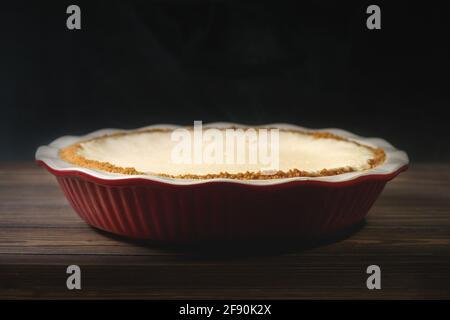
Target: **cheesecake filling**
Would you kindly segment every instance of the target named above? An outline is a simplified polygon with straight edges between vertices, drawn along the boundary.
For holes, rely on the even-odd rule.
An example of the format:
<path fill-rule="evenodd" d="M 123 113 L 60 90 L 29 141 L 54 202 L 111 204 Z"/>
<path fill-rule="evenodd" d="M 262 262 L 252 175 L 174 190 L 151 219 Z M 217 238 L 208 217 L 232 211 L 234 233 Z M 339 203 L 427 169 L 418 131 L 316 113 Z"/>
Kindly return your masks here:
<path fill-rule="evenodd" d="M 71 162 L 75 159 L 84 159 L 88 167 L 95 167 L 95 163 L 105 163 L 114 168 L 131 168 L 138 173 L 178 177 L 209 176 L 219 176 L 225 173 L 229 175 L 237 175 L 248 172 L 266 172 L 267 166 L 259 161 L 250 161 L 248 154 L 244 161 L 238 161 L 237 156 L 238 150 L 234 149 L 235 161 L 230 161 L 231 157 L 225 158 L 231 149 L 226 149 L 226 140 L 222 141 L 224 160 L 211 163 L 211 161 L 192 162 L 186 161 L 181 163 L 174 160 L 174 149 L 180 141 L 173 141 L 172 130 L 148 130 L 107 136 L 79 143 L 69 152 L 62 151 L 61 155 L 64 160 Z M 367 170 L 380 163 L 380 158 L 384 159 L 384 152 L 380 155 L 380 150 L 351 141 L 331 135 L 316 135 L 304 132 L 279 130 L 277 150 L 273 150 L 273 146 L 269 143 L 267 152 L 276 152 L 277 160 L 277 172 L 298 172 L 292 176 L 305 176 L 330 175 L 345 172 Z M 202 152 L 208 152 L 208 142 L 203 140 Z M 245 140 L 245 147 L 250 148 L 250 140 Z M 192 155 L 196 153 L 192 145 Z"/>

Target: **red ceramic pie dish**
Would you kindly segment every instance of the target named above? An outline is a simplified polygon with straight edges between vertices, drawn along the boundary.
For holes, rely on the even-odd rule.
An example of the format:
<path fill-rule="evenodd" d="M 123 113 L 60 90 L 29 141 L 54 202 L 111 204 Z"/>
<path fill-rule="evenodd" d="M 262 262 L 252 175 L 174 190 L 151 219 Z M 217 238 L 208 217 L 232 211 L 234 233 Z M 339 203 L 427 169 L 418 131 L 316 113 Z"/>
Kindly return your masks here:
<path fill-rule="evenodd" d="M 229 240 L 298 237 L 305 238 L 329 237 L 362 221 L 388 182 L 408 167 L 408 158 L 405 152 L 396 149 L 386 141 L 378 138 L 363 138 L 339 129 L 322 129 L 346 138 L 384 149 L 387 158 L 384 163 L 372 169 L 322 177 L 305 177 L 259 180 L 214 179 L 194 180 L 169 178 L 153 176 L 114 174 L 76 166 L 60 159 L 59 151 L 68 145 L 91 138 L 118 131 L 113 129 L 105 129 L 80 137 L 66 136 L 58 139 L 47 146 L 41 146 L 36 153 L 36 162 L 54 175 L 70 204 L 80 217 L 93 227 L 119 235 L 134 238 L 173 242 L 184 242 L 212 240 Z M 283 124 L 273 124 L 265 126 L 306 130 L 300 127 Z M 237 124 L 219 123 L 211 126 L 241 126 Z M 152 127 L 177 128 L 170 125 L 158 125 Z"/>

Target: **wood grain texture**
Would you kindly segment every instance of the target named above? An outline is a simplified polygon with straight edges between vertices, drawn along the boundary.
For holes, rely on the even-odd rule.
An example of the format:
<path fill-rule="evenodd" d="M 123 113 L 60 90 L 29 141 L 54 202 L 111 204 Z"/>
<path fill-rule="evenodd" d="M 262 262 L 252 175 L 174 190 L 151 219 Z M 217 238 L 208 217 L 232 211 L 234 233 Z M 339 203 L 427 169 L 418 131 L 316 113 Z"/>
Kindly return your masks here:
<path fill-rule="evenodd" d="M 32 163 L 2 163 L 0 167 L 0 298 L 54 297 L 169 298 L 365 298 L 450 298 L 450 164 L 429 163 L 413 164 L 409 170 L 390 183 L 372 209 L 364 225 L 338 240 L 319 243 L 262 243 L 232 246 L 177 247 L 158 244 L 128 241 L 96 230 L 86 225 L 68 205 L 53 176 Z M 82 290 L 75 292 L 66 289 L 66 266 L 77 263 L 82 269 Z M 382 270 L 382 290 L 368 290 L 366 286 L 366 266 L 378 264 Z"/>

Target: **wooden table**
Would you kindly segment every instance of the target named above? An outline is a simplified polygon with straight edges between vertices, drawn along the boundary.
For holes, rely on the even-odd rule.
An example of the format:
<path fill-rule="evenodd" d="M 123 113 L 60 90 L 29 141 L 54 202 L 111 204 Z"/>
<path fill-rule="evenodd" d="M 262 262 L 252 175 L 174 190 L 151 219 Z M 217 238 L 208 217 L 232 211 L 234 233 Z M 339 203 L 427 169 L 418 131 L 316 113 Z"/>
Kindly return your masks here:
<path fill-rule="evenodd" d="M 410 169 L 389 184 L 370 212 L 366 224 L 347 238 L 333 243 L 284 246 L 276 243 L 245 247 L 239 250 L 223 247 L 208 249 L 170 247 L 153 244 L 130 242 L 98 231 L 86 225 L 69 206 L 53 177 L 33 163 L 0 164 L 0 298 L 47 297 L 194 298 L 450 298 L 450 164 L 425 163 L 412 165 Z M 66 287 L 66 267 L 72 264 L 80 265 L 82 272 L 82 290 L 69 291 Z M 381 267 L 381 290 L 368 290 L 366 286 L 366 267 L 373 264 Z"/>

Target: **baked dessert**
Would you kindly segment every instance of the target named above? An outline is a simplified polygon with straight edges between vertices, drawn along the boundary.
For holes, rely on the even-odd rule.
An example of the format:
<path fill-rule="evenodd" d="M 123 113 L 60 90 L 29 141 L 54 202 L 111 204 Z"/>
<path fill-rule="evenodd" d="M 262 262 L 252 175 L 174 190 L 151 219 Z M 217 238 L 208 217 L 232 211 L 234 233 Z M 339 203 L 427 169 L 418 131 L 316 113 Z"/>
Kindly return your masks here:
<path fill-rule="evenodd" d="M 278 150 L 270 149 L 270 153 L 278 156 L 278 170 L 267 175 L 265 163 L 179 163 L 173 164 L 172 152 L 177 141 L 172 141 L 172 133 L 180 129 L 191 132 L 197 127 L 195 122 L 191 129 L 168 124 L 158 124 L 132 131 L 113 129 L 102 129 L 83 136 L 61 136 L 47 145 L 40 146 L 36 152 L 36 162 L 54 175 L 70 204 L 82 219 L 95 228 L 131 238 L 182 243 L 221 241 L 244 241 L 248 239 L 313 239 L 334 237 L 363 220 L 387 183 L 408 168 L 409 159 L 405 152 L 397 149 L 384 139 L 361 137 L 341 129 L 327 129 L 313 132 L 305 128 L 288 124 L 269 124 L 262 127 L 278 129 Z M 224 128 L 251 129 L 246 126 L 233 123 L 210 123 L 202 128 L 218 128 L 216 133 L 223 133 Z M 234 179 L 209 179 L 222 177 Z"/>
<path fill-rule="evenodd" d="M 244 179 L 268 179 L 298 177 L 315 177 L 336 175 L 349 172 L 368 170 L 384 163 L 386 156 L 382 148 L 369 146 L 328 132 L 319 131 L 315 132 L 297 130 L 281 129 L 278 133 L 278 145 L 277 149 L 278 161 L 276 170 L 266 170 L 265 166 L 259 162 L 243 161 L 223 161 L 219 163 L 173 163 L 173 151 L 178 142 L 173 140 L 172 129 L 146 129 L 141 130 L 115 133 L 78 142 L 61 149 L 59 156 L 63 160 L 81 167 L 128 175 L 152 175 L 184 179 L 206 179 L 221 178 Z M 249 147 L 250 142 L 249 138 L 245 142 L 245 147 Z M 207 143 L 203 141 L 201 147 L 205 148 Z M 225 129 L 215 129 L 223 132 L 225 137 Z M 192 131 L 194 129 L 183 129 Z"/>

